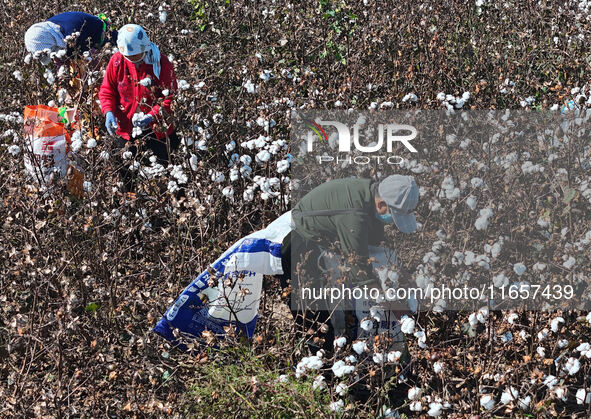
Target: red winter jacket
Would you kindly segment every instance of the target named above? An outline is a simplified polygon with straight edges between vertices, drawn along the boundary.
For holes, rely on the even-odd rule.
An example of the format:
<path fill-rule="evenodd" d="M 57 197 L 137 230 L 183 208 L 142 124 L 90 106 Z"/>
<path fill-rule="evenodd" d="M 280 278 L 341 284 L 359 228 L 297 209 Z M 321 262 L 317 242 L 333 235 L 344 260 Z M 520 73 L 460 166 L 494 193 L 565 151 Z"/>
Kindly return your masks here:
<path fill-rule="evenodd" d="M 159 80 L 155 77 L 152 66 L 143 62 L 136 69 L 135 65 L 124 58 L 121 53 L 117 52 L 111 58 L 108 64 L 99 93 L 100 105 L 103 114 L 112 111 L 118 122 L 119 127 L 116 134 L 130 141 L 133 127 L 132 119 L 137 110 L 153 116 L 153 121 L 150 125 L 159 140 L 173 133 L 171 106 L 173 94 L 177 89 L 177 83 L 173 67 L 165 55 L 161 55 L 161 70 Z M 151 86 L 145 87 L 138 83 L 147 77 L 151 77 Z M 165 134 L 160 125 L 164 120 L 170 126 Z M 169 90 L 167 97 L 162 94 L 163 90 Z"/>

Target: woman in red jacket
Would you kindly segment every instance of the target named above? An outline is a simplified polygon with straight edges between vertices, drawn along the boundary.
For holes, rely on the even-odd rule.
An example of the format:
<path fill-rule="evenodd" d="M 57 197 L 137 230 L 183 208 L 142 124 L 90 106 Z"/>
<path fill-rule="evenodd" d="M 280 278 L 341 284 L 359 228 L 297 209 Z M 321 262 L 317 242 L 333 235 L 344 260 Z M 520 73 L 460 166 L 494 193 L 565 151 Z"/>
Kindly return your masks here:
<path fill-rule="evenodd" d="M 110 135 L 116 134 L 119 147 L 127 146 L 135 155 L 137 148 L 133 144 L 136 138 L 142 138 L 142 143 L 149 148 L 163 165 L 169 161 L 169 152 L 178 147 L 180 141 L 176 134 L 172 121 L 171 105 L 173 94 L 178 88 L 173 67 L 165 55 L 160 55 L 158 47 L 150 41 L 144 29 L 140 25 L 128 24 L 120 28 L 117 39 L 118 52 L 112 56 L 108 64 L 99 94 L 101 109 L 106 118 L 106 128 Z"/>

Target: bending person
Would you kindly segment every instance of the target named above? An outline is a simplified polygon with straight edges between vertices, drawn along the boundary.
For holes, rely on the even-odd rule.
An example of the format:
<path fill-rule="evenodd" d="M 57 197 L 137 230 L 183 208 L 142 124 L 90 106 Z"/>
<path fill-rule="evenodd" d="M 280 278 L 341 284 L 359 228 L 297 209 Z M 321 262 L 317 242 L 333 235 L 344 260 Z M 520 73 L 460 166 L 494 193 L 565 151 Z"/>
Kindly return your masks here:
<path fill-rule="evenodd" d="M 96 16 L 81 12 L 70 11 L 58 14 L 50 18 L 46 21 L 33 24 L 26 32 L 24 38 L 26 48 L 31 54 L 46 52 L 50 53 L 65 49 L 68 57 L 73 56 L 76 52 L 83 53 L 92 49 L 99 50 L 108 42 L 115 43 L 117 38 L 117 31 L 110 29 L 110 20 L 103 14 Z M 74 44 L 70 46 L 66 39 L 79 33 Z M 43 58 L 46 65 L 49 61 L 49 53 Z"/>
<path fill-rule="evenodd" d="M 176 134 L 172 119 L 171 105 L 174 93 L 177 89 L 176 76 L 172 65 L 165 55 L 161 55 L 157 46 L 149 40 L 147 33 L 140 25 L 128 24 L 119 29 L 117 43 L 119 51 L 110 58 L 99 92 L 101 109 L 106 118 L 105 127 L 110 135 L 117 135 L 117 147 L 128 147 L 131 152 L 137 154 L 136 137 L 142 138 L 142 144 L 153 152 L 161 164 L 169 161 L 169 152 L 177 148 L 180 142 Z"/>

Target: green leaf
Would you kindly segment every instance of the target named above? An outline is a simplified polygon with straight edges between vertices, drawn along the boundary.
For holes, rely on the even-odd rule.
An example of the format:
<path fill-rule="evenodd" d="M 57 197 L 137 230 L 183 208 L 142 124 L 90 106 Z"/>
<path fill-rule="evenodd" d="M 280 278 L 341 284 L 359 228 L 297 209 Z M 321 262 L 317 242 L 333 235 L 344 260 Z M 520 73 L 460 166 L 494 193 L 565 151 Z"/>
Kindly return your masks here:
<path fill-rule="evenodd" d="M 85 307 L 85 311 L 92 313 L 96 313 L 96 311 L 100 308 L 101 304 L 96 302 L 91 302 Z"/>
<path fill-rule="evenodd" d="M 163 381 L 167 381 L 169 379 L 170 375 L 169 371 L 165 371 L 162 376 Z"/>
<path fill-rule="evenodd" d="M 575 197 L 577 192 L 576 191 L 575 189 L 567 188 L 563 199 L 564 203 L 568 203 L 567 204 Z"/>

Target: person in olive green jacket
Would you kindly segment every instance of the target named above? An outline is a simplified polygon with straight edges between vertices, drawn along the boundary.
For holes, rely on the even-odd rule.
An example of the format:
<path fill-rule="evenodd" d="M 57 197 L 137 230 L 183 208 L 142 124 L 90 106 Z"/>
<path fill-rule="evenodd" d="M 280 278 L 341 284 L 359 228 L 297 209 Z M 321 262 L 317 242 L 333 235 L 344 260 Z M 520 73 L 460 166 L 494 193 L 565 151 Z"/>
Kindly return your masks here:
<path fill-rule="evenodd" d="M 384 226 L 393 222 L 402 233 L 413 233 L 417 227 L 413 212 L 417 205 L 419 196 L 419 189 L 411 176 L 392 175 L 377 183 L 369 179 L 352 178 L 333 180 L 320 185 L 305 195 L 292 209 L 292 215 L 295 228 L 282 242 L 282 266 L 284 274 L 280 279 L 283 288 L 291 287 L 297 289 L 298 284 L 290 283 L 301 276 L 302 268 L 311 282 L 306 286 L 322 287 L 322 277 L 317 267 L 317 261 L 322 249 L 327 249 L 338 241 L 338 248 L 345 258 L 350 269 L 348 273 L 350 283 L 355 286 L 380 287 L 378 280 L 372 275 L 368 245 L 378 246 L 384 239 Z M 293 303 L 290 295 L 290 307 L 297 322 L 307 331 L 314 322 L 328 325 L 320 335 L 325 348 L 331 348 L 334 334 L 329 321 L 330 312 L 321 309 L 311 312 L 302 308 L 297 300 Z M 300 261 L 305 262 L 299 267 L 300 271 L 296 272 L 296 267 Z"/>

